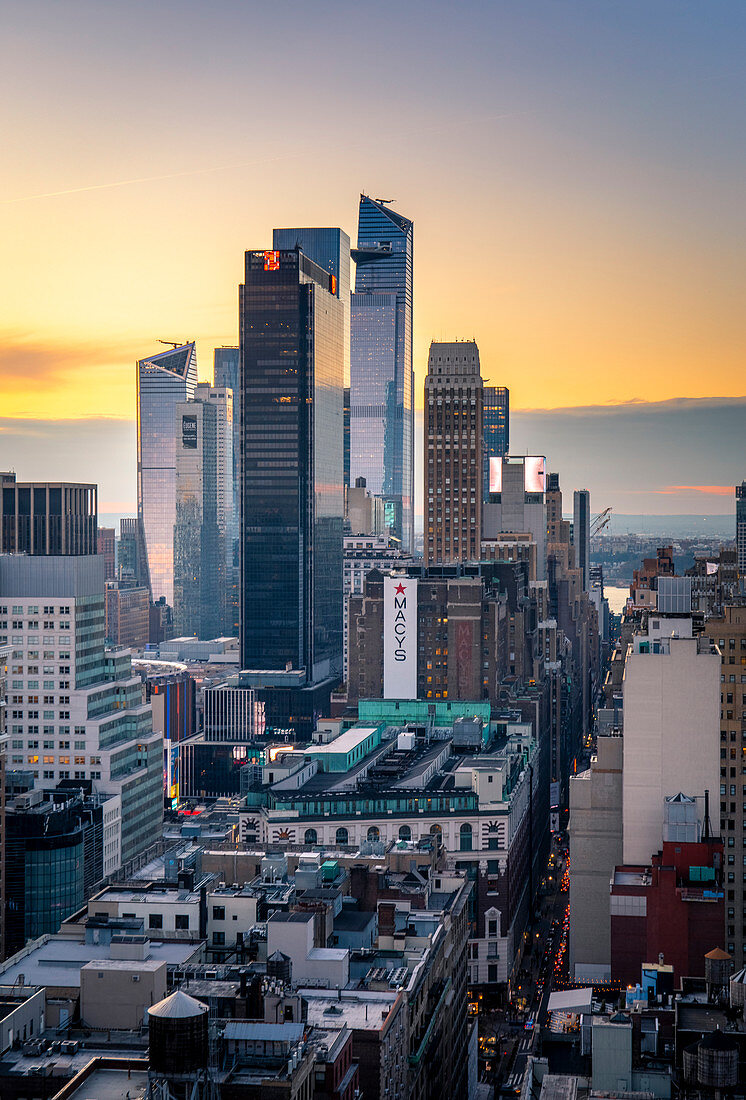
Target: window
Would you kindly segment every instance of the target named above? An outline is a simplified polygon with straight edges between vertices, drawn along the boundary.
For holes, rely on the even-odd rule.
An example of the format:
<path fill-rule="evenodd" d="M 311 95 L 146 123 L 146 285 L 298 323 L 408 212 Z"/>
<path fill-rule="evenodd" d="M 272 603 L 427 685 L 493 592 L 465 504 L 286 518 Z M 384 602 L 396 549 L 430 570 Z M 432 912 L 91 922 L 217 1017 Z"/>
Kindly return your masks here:
<path fill-rule="evenodd" d="M 151 913 L 149 916 L 148 927 L 151 929 L 163 929 L 163 919 L 162 914 Z"/>
<path fill-rule="evenodd" d="M 379 830 L 376 826 L 372 826 L 368 828 L 367 834 L 367 838 L 368 842 L 375 843 L 380 840 L 380 834 Z"/>
<path fill-rule="evenodd" d="M 498 934 L 497 929 L 497 919 L 492 919 L 488 921 L 488 938 L 496 938 Z"/>
<path fill-rule="evenodd" d="M 459 851 L 471 851 L 473 846 L 472 843 L 472 828 L 469 823 L 465 823 L 460 826 L 459 845 Z"/>
<path fill-rule="evenodd" d="M 218 920 L 220 921 L 225 920 L 225 906 L 213 906 L 212 916 L 214 920 Z"/>
<path fill-rule="evenodd" d="M 335 843 L 339 845 L 347 845 L 349 842 L 349 838 L 348 829 L 341 827 L 336 830 L 335 839 Z"/>
<path fill-rule="evenodd" d="M 177 914 L 175 917 L 175 928 L 178 930 L 189 930 L 189 914 Z"/>
<path fill-rule="evenodd" d="M 498 970 L 497 965 L 488 965 L 488 981 L 491 983 L 496 983 L 498 980 L 498 976 L 497 972 Z"/>
<path fill-rule="evenodd" d="M 399 828 L 399 839 L 405 841 L 411 841 L 412 836 L 410 826 L 404 825 Z"/>
<path fill-rule="evenodd" d="M 213 946 L 224 946 L 225 942 L 225 932 L 213 932 L 212 940 Z"/>
<path fill-rule="evenodd" d="M 304 843 L 308 845 L 318 845 L 318 837 L 317 832 L 314 828 L 310 828 L 305 830 L 304 837 Z"/>

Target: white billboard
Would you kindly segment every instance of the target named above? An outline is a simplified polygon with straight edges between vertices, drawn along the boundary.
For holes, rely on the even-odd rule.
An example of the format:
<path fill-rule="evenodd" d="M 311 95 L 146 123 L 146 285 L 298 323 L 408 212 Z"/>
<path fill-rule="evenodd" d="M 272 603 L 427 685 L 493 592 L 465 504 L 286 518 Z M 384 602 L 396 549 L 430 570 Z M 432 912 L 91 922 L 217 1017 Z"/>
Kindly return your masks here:
<path fill-rule="evenodd" d="M 527 493 L 544 493 L 545 489 L 545 473 L 546 461 L 543 456 L 533 456 L 524 458 L 524 488 Z"/>
<path fill-rule="evenodd" d="M 384 682 L 384 697 L 388 699 L 417 699 L 417 579 L 400 575 L 384 577 L 384 651 L 383 660 Z"/>
<path fill-rule="evenodd" d="M 489 457 L 489 493 L 500 493 L 502 489 L 502 457 Z"/>

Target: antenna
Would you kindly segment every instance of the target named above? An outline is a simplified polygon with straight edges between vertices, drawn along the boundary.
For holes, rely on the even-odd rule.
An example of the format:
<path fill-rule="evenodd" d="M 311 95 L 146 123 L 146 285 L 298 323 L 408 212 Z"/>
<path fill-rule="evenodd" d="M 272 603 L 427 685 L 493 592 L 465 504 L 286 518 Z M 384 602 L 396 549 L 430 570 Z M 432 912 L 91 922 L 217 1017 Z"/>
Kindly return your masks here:
<path fill-rule="evenodd" d="M 184 343 L 188 343 L 189 341 L 182 342 L 177 340 L 177 342 L 159 339 L 156 339 L 156 342 L 175 348 L 181 347 Z"/>

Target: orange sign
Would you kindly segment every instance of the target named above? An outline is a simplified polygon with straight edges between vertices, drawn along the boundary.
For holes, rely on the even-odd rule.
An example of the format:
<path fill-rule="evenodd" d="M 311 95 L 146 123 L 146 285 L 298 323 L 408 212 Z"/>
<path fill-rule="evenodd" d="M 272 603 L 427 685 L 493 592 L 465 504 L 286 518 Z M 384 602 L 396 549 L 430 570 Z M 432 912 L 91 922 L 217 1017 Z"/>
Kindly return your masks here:
<path fill-rule="evenodd" d="M 264 251 L 264 271 L 274 271 L 279 270 L 280 264 L 280 252 L 275 250 Z"/>

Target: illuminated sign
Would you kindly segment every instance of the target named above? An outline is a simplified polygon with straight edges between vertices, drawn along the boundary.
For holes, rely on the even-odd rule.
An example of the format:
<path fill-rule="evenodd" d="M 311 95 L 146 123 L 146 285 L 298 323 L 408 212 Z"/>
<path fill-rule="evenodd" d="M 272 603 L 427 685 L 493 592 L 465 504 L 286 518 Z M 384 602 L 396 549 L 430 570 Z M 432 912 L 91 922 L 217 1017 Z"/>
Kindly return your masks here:
<path fill-rule="evenodd" d="M 197 416 L 185 415 L 182 418 L 182 444 L 184 448 L 193 449 L 197 449 Z"/>
<path fill-rule="evenodd" d="M 280 269 L 280 253 L 276 250 L 264 251 L 264 271 L 275 271 Z"/>
<path fill-rule="evenodd" d="M 545 471 L 546 461 L 544 457 L 526 457 L 524 460 L 524 490 L 529 493 L 544 493 L 545 489 Z"/>
<path fill-rule="evenodd" d="M 500 493 L 502 489 L 502 457 L 490 457 L 489 462 L 489 493 Z"/>
<path fill-rule="evenodd" d="M 388 699 L 417 699 L 417 579 L 400 576 L 384 577 L 384 697 Z"/>
<path fill-rule="evenodd" d="M 337 278 L 333 273 L 331 276 L 331 293 L 335 295 L 337 294 Z"/>

